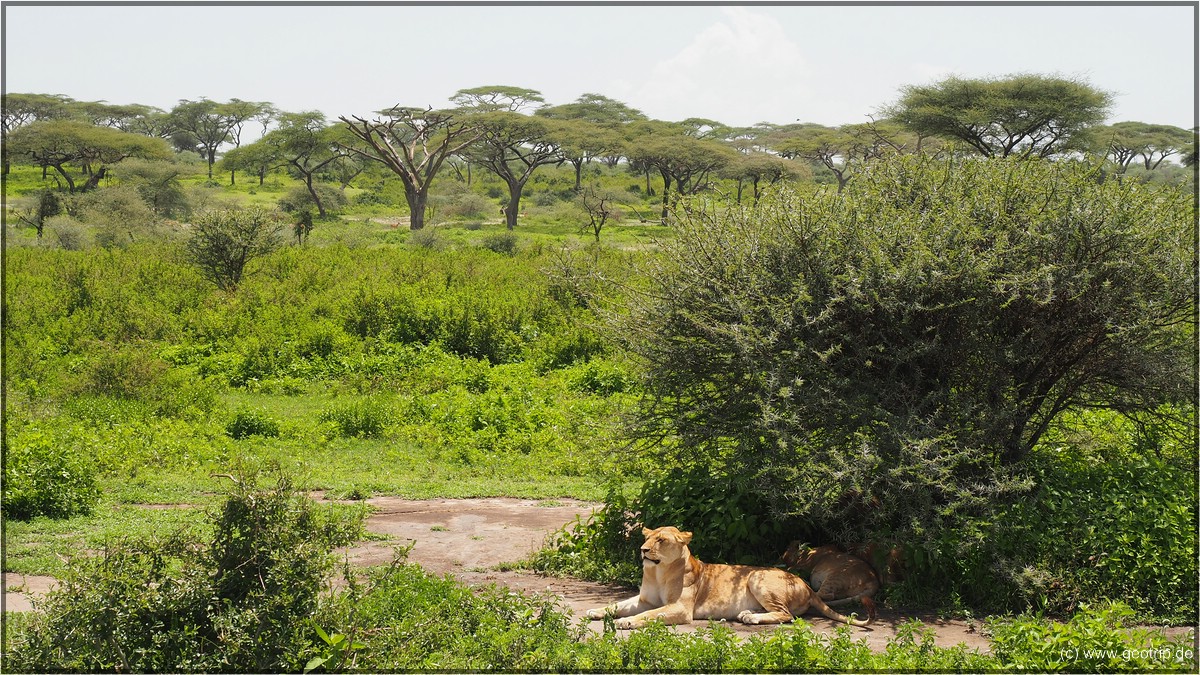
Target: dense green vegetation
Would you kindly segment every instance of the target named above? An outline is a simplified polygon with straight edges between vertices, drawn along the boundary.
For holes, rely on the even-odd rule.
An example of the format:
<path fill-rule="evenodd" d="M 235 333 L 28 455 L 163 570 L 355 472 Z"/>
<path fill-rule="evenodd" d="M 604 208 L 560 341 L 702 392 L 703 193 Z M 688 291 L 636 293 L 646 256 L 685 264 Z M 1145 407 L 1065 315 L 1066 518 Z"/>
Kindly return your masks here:
<path fill-rule="evenodd" d="M 620 638 L 610 624 L 600 636 L 564 612 L 551 595 L 533 596 L 494 586 L 473 590 L 408 563 L 401 548 L 392 564 L 362 574 L 344 570 L 345 590 L 321 590 L 333 560 L 329 549 L 360 534 L 362 510 L 317 508 L 275 471 L 265 477 L 234 475 L 235 487 L 211 517 L 211 534 L 204 538 L 183 531 L 154 541 L 127 537 L 71 568 L 62 589 L 51 594 L 43 612 L 21 619 L 5 664 L 15 672 L 175 671 L 186 672 L 484 670 L 560 672 L 610 672 L 1009 671 L 1016 669 L 1099 672 L 1124 671 L 1188 672 L 1195 664 L 1190 645 L 1128 626 L 1133 612 L 1120 603 L 1082 611 L 1066 624 L 1054 625 L 1029 617 L 989 622 L 996 653 L 935 646 L 932 631 L 915 621 L 905 624 L 882 652 L 874 652 L 845 626 L 829 636 L 819 636 L 802 622 L 740 641 L 730 628 L 715 622 L 693 633 L 677 633 L 658 623 Z"/>
<path fill-rule="evenodd" d="M 4 571 L 59 576 L 66 584 L 36 616 L 7 619 L 5 661 L 17 670 L 521 669 L 526 670 L 1193 670 L 1195 653 L 1126 628 L 1136 622 L 1196 623 L 1194 210 L 1168 157 L 1186 144 L 1174 132 L 1137 124 L 1075 130 L 1074 151 L 1107 132 L 1095 154 L 1044 160 L 979 160 L 944 138 L 913 159 L 910 132 L 890 122 L 833 129 L 802 125 L 734 131 L 707 119 L 667 125 L 598 95 L 550 108 L 530 89 L 480 88 L 459 92 L 487 137 L 445 157 L 441 173 L 405 177 L 403 161 L 385 168 L 343 128 L 312 114 L 285 114 L 263 140 L 216 155 L 236 125 L 274 114 L 265 104 L 187 102 L 171 114 L 130 107 L 123 132 L 171 139 L 160 144 L 87 128 L 77 103 L 51 97 L 21 102 L 42 112 L 4 127 L 20 150 L 61 143 L 77 152 L 56 165 L 29 153 L 6 155 L 4 300 Z M 325 511 L 298 498 L 311 489 L 354 500 L 374 495 L 572 497 L 607 503 L 593 518 L 563 529 L 529 565 L 544 571 L 636 583 L 636 524 L 690 528 L 701 559 L 771 564 L 791 538 L 895 551 L 899 565 L 878 598 L 887 607 L 1006 617 L 989 622 L 993 655 L 937 648 L 915 623 L 879 655 L 845 632 L 824 639 L 803 625 L 741 642 L 719 625 L 685 636 L 660 627 L 592 638 L 552 602 L 496 589 L 475 594 L 404 560 L 328 591 L 329 548 L 362 535 L 359 510 Z M 555 133 L 553 160 L 530 166 L 509 153 L 529 148 Z M 279 584 L 262 593 L 233 578 L 248 560 Z M 417 109 L 394 109 L 391 128 L 425 128 Z M 203 117 L 231 122 L 225 136 L 199 137 Z M 380 122 L 356 118 L 368 137 Z M 174 119 L 174 135 L 152 130 Z"/>

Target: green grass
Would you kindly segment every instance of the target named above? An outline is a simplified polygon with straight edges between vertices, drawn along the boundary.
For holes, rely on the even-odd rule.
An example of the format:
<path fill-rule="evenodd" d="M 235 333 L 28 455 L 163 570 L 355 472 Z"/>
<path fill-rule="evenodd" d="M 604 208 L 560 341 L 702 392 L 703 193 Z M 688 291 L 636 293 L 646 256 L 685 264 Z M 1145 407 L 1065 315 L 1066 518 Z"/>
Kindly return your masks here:
<path fill-rule="evenodd" d="M 114 485 L 112 490 L 107 491 L 91 515 L 62 520 L 39 517 L 27 522 L 8 520 L 5 524 L 6 549 L 5 554 L 5 571 L 31 575 L 61 576 L 72 559 L 102 551 L 106 545 L 128 538 L 161 538 L 179 530 L 202 531 L 206 526 L 205 510 L 218 502 L 215 492 L 221 485 L 214 479 L 202 485 L 194 484 L 191 492 L 175 496 L 186 497 L 186 501 L 162 503 L 174 504 L 177 508 L 150 508 L 129 501 L 130 495 Z"/>

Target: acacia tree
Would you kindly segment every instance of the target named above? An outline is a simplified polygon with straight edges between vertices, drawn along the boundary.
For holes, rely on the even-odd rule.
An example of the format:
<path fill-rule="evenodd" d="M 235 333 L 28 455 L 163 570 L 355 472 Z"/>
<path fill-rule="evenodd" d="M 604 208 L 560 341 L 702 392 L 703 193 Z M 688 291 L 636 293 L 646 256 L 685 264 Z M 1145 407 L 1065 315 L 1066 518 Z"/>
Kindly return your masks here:
<path fill-rule="evenodd" d="M 718 141 L 698 138 L 685 134 L 681 126 L 658 122 L 631 124 L 632 137 L 629 142 L 629 158 L 632 164 L 659 172 L 664 184 L 661 220 L 666 225 L 670 210 L 672 184 L 678 196 L 695 193 L 706 187 L 709 175 L 733 161 L 738 156 L 734 149 Z"/>
<path fill-rule="evenodd" d="M 1112 102 L 1112 95 L 1079 80 L 1028 74 L 1021 74 L 999 79 L 967 79 L 951 77 L 933 85 L 904 87 L 899 101 L 885 111 L 891 118 L 920 134 L 961 141 L 984 157 L 1033 156 L 1043 157 L 1086 148 L 1086 130 L 1105 119 Z"/>
<path fill-rule="evenodd" d="M 587 228 L 591 230 L 596 242 L 600 242 L 601 234 L 604 227 L 610 219 L 618 219 L 622 216 L 619 207 L 620 194 L 594 184 L 588 186 L 577 192 L 576 203 L 582 208 L 589 218 L 589 224 Z"/>
<path fill-rule="evenodd" d="M 316 111 L 297 113 L 284 113 L 279 118 L 279 126 L 254 144 L 262 146 L 266 152 L 264 156 L 274 157 L 279 166 L 285 166 L 293 176 L 302 180 L 321 217 L 327 216 L 326 209 L 315 186 L 316 175 L 327 170 L 348 153 L 338 141 L 346 142 L 350 140 L 338 132 L 344 132 L 341 127 L 327 125 L 323 113 Z"/>
<path fill-rule="evenodd" d="M 1140 158 L 1147 171 L 1154 170 L 1168 157 L 1183 153 L 1194 138 L 1194 134 L 1184 129 L 1168 125 L 1149 124 L 1135 121 L 1126 121 L 1094 129 L 1094 135 L 1104 154 L 1117 165 L 1117 173 L 1125 173 L 1132 160 Z"/>
<path fill-rule="evenodd" d="M 743 186 L 746 181 L 750 183 L 753 203 L 757 204 L 766 188 L 784 181 L 806 177 L 811 178 L 811 172 L 807 166 L 771 153 L 755 151 L 737 157 L 722 171 L 723 175 L 737 182 L 737 203 L 741 204 L 743 196 Z"/>
<path fill-rule="evenodd" d="M 261 141 L 230 150 L 223 155 L 219 163 L 220 170 L 237 171 L 249 171 L 258 177 L 259 186 L 264 185 L 266 175 L 273 170 L 282 166 L 280 158 L 275 148 L 261 142 Z"/>
<path fill-rule="evenodd" d="M 460 90 L 450 99 L 458 108 L 475 112 L 518 112 L 529 109 L 537 109 L 544 105 L 544 100 L 540 92 L 520 87 L 497 85 L 489 85 Z"/>
<path fill-rule="evenodd" d="M 72 116 L 69 106 L 73 99 L 60 95 L 11 93 L 0 96 L 0 109 L 2 109 L 2 132 L 3 172 L 6 176 L 10 170 L 8 139 L 10 132 L 24 125 L 41 120 L 64 119 Z"/>
<path fill-rule="evenodd" d="M 578 193 L 581 189 L 583 165 L 594 159 L 601 158 L 611 167 L 615 166 L 625 149 L 622 127 L 632 122 L 646 119 L 645 115 L 621 102 L 599 94 L 585 93 L 572 103 L 540 108 L 534 115 L 571 123 L 562 127 L 563 154 L 575 169 L 575 189 Z"/>
<path fill-rule="evenodd" d="M 269 103 L 255 103 L 234 99 L 224 104 L 202 98 L 198 101 L 182 100 L 170 113 L 170 121 L 173 130 L 172 138 L 178 148 L 198 151 L 208 162 L 208 176 L 211 180 L 218 149 L 228 142 L 239 147 L 241 129 L 245 122 L 269 114 L 273 109 Z"/>
<path fill-rule="evenodd" d="M 43 237 L 45 224 L 51 218 L 61 213 L 62 209 L 61 201 L 54 191 L 47 189 L 37 191 L 34 195 L 21 200 L 25 203 L 13 210 L 14 215 L 22 222 L 35 228 L 38 240 Z"/>
<path fill-rule="evenodd" d="M 842 194 L 782 195 L 753 209 L 684 209 L 645 295 L 617 320 L 624 343 L 646 366 L 646 396 L 635 427 L 653 438 L 671 438 L 704 466 L 725 463 L 779 509 L 849 538 L 883 532 L 916 538 L 1004 500 L 1023 484 L 1012 473 L 1064 411 L 1103 407 L 1131 415 L 1161 414 L 1165 402 L 1189 407 L 1195 390 L 1194 206 L 1185 190 L 1097 180 L 1094 170 L 1082 164 L 973 159 L 951 163 L 921 156 L 874 161 Z"/>
<path fill-rule="evenodd" d="M 69 192 L 77 191 L 75 177 L 68 167 L 73 166 L 80 167 L 87 178 L 82 190 L 93 189 L 106 174 L 109 165 L 130 157 L 149 159 L 170 159 L 170 150 L 163 140 L 120 131 L 109 127 L 98 127 L 84 122 L 51 120 L 32 123 L 11 132 L 7 145 L 8 152 L 16 156 L 28 157 L 34 164 L 46 168 L 53 168 L 66 184 Z"/>
<path fill-rule="evenodd" d="M 458 111 L 423 109 L 398 106 L 380 113 L 383 117 L 368 121 L 358 116 L 338 117 L 355 141 L 347 143 L 338 142 L 345 150 L 367 160 L 379 162 L 399 176 L 405 188 L 405 195 L 410 211 L 410 230 L 423 229 L 429 189 L 433 179 L 448 158 L 463 151 L 466 147 L 481 137 L 483 132 Z"/>
<path fill-rule="evenodd" d="M 481 132 L 480 138 L 464 151 L 471 162 L 487 169 L 506 183 L 510 197 L 504 208 L 507 228 L 511 230 L 515 228 L 520 210 L 520 202 L 525 185 L 539 167 L 564 161 L 560 142 L 554 133 L 559 128 L 551 121 L 510 112 L 491 112 L 477 115 L 472 122 Z"/>
<path fill-rule="evenodd" d="M 585 119 L 574 119 L 561 115 L 552 108 L 545 108 L 538 111 L 537 116 L 558 121 L 556 135 L 560 141 L 563 158 L 573 166 L 574 170 L 576 192 L 580 191 L 582 182 L 582 172 L 584 165 L 596 158 L 619 156 L 623 154 L 625 145 L 624 140 L 618 129 L 607 127 Z"/>
<path fill-rule="evenodd" d="M 793 125 L 781 128 L 769 136 L 767 140 L 771 147 L 783 157 L 804 159 L 823 166 L 836 177 L 839 192 L 845 189 L 847 184 L 866 162 L 889 155 L 905 153 L 912 147 L 919 149 L 920 143 L 918 139 L 904 137 L 909 136 L 893 126 L 873 122 L 830 127 L 814 124 Z"/>

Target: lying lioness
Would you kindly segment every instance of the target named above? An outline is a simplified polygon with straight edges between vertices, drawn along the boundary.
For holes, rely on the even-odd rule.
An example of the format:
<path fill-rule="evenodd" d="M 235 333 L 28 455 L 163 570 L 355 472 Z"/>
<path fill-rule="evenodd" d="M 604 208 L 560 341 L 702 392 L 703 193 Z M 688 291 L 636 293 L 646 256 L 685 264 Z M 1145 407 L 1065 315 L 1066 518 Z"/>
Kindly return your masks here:
<path fill-rule="evenodd" d="M 877 575 L 867 562 L 855 556 L 842 552 L 832 545 L 826 545 L 814 548 L 803 546 L 797 541 L 793 541 L 783 555 L 782 560 L 788 567 L 809 573 L 809 584 L 827 605 L 839 605 L 855 600 L 860 601 L 867 610 L 869 620 L 875 620 L 876 608 L 872 595 L 881 587 Z"/>
<path fill-rule="evenodd" d="M 858 626 L 866 626 L 871 622 L 847 618 L 830 609 L 808 586 L 802 579 L 781 569 L 739 565 L 707 564 L 693 557 L 688 547 L 693 535 L 673 527 L 655 529 L 642 529 L 646 540 L 641 549 L 643 580 L 638 596 L 605 607 L 587 610 L 587 618 L 600 620 L 610 613 L 619 618 L 615 624 L 618 629 L 637 628 L 656 618 L 668 624 L 684 624 L 697 619 L 736 620 L 749 624 L 785 623 L 802 614 L 812 605 L 829 618 Z"/>

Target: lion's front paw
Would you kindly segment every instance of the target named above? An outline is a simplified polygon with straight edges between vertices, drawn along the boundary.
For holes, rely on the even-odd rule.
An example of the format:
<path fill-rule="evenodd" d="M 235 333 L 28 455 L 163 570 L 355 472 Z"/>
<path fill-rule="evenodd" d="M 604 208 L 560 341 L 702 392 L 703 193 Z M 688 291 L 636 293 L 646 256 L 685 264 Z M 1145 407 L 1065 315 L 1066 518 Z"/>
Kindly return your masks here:
<path fill-rule="evenodd" d="M 747 624 L 758 624 L 759 622 L 757 617 L 752 610 L 743 610 L 737 617 L 738 621 Z"/>
<path fill-rule="evenodd" d="M 639 623 L 632 618 L 623 618 L 615 621 L 614 625 L 617 629 L 626 630 L 630 630 L 639 627 Z"/>
<path fill-rule="evenodd" d="M 594 608 L 586 611 L 586 616 L 588 619 L 595 620 L 603 619 L 607 612 L 607 608 Z"/>

